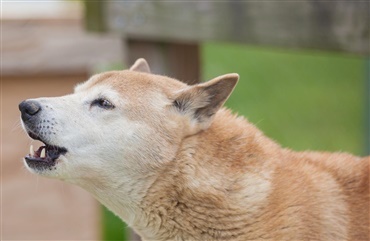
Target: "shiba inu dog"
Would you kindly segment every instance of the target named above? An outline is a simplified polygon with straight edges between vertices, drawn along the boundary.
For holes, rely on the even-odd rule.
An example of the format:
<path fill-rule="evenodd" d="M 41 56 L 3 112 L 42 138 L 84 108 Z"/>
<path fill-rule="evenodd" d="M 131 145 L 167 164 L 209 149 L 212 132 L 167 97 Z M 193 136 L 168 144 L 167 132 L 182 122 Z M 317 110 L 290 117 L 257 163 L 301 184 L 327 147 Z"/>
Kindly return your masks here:
<path fill-rule="evenodd" d="M 140 59 L 128 70 L 107 72 L 93 76 L 86 82 L 77 86 L 73 94 L 60 97 L 31 99 L 21 102 L 19 107 L 24 128 L 30 137 L 45 143 L 35 151 L 31 145 L 30 152 L 24 159 L 26 167 L 32 172 L 43 176 L 56 178 L 78 185 L 87 190 L 135 230 L 145 240 L 238 240 L 369 240 L 369 157 L 358 157 L 344 153 L 298 152 L 283 148 L 268 138 L 252 124 L 222 107 L 234 88 L 239 78 L 238 74 L 227 74 L 203 83 L 190 86 L 172 78 L 151 74 L 147 61 Z"/>

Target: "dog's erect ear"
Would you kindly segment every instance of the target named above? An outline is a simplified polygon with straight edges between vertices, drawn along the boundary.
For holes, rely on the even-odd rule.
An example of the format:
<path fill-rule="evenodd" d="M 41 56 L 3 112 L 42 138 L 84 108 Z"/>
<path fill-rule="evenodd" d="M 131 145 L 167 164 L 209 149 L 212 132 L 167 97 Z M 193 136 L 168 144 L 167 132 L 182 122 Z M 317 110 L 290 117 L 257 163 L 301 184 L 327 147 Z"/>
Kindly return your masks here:
<path fill-rule="evenodd" d="M 173 104 L 177 110 L 186 115 L 188 115 L 195 120 L 201 125 L 201 129 L 205 129 L 209 126 L 212 121 L 215 114 L 228 98 L 233 90 L 239 78 L 239 74 L 227 74 L 218 77 L 207 82 L 188 87 L 178 93 L 174 100 Z"/>
<path fill-rule="evenodd" d="M 130 68 L 131 72 L 132 71 L 147 73 L 151 73 L 150 70 L 149 66 L 147 62 L 144 58 L 140 58 L 135 61 L 135 62 Z"/>

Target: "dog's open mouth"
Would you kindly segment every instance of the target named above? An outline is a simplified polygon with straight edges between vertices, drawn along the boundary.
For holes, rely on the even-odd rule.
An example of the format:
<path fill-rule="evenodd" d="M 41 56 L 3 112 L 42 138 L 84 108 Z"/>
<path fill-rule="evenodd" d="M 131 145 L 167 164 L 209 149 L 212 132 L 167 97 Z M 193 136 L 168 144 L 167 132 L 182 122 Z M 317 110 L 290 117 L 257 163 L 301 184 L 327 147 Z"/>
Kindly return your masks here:
<path fill-rule="evenodd" d="M 39 169 L 43 169 L 48 168 L 50 169 L 55 165 L 56 161 L 59 157 L 67 152 L 66 148 L 48 144 L 40 138 L 39 137 L 29 133 L 29 136 L 34 139 L 39 140 L 44 143 L 44 145 L 39 147 L 36 151 L 34 149 L 32 144 L 30 147 L 30 152 L 25 158 L 27 164 L 30 168 Z"/>

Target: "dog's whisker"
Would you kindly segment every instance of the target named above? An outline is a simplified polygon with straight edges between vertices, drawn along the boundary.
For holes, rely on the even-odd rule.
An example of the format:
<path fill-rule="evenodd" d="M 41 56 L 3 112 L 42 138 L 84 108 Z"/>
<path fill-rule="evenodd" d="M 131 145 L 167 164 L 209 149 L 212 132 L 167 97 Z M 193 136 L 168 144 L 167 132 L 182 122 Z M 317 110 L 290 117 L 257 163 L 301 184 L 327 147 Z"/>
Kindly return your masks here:
<path fill-rule="evenodd" d="M 22 128 L 22 126 L 20 120 L 18 120 L 13 123 L 11 128 L 10 129 L 11 132 L 19 131 L 23 131 Z"/>

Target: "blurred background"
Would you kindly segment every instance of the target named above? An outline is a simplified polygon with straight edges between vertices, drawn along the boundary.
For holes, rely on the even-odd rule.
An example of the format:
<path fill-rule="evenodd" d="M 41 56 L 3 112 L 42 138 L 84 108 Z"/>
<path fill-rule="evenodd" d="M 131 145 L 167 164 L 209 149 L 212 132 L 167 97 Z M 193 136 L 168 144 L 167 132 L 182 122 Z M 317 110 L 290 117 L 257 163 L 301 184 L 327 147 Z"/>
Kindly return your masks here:
<path fill-rule="evenodd" d="M 369 2 L 361 1 L 316 2 L 303 0 L 299 1 L 232 1 L 228 2 L 192 1 L 17 1 L 1 1 L 1 189 L 1 240 L 139 240 L 120 220 L 95 201 L 90 194 L 79 188 L 58 181 L 35 176 L 27 172 L 23 166 L 22 157 L 28 153 L 30 142 L 20 127 L 18 103 L 27 98 L 64 95 L 72 92 L 74 85 L 87 79 L 94 73 L 107 70 L 125 68 L 133 63 L 136 58 L 143 57 L 147 59 L 154 73 L 168 75 L 191 84 L 231 72 L 239 73 L 241 77 L 237 87 L 226 105 L 258 126 L 264 133 L 284 146 L 297 150 L 317 150 L 349 152 L 359 155 L 369 154 Z"/>

